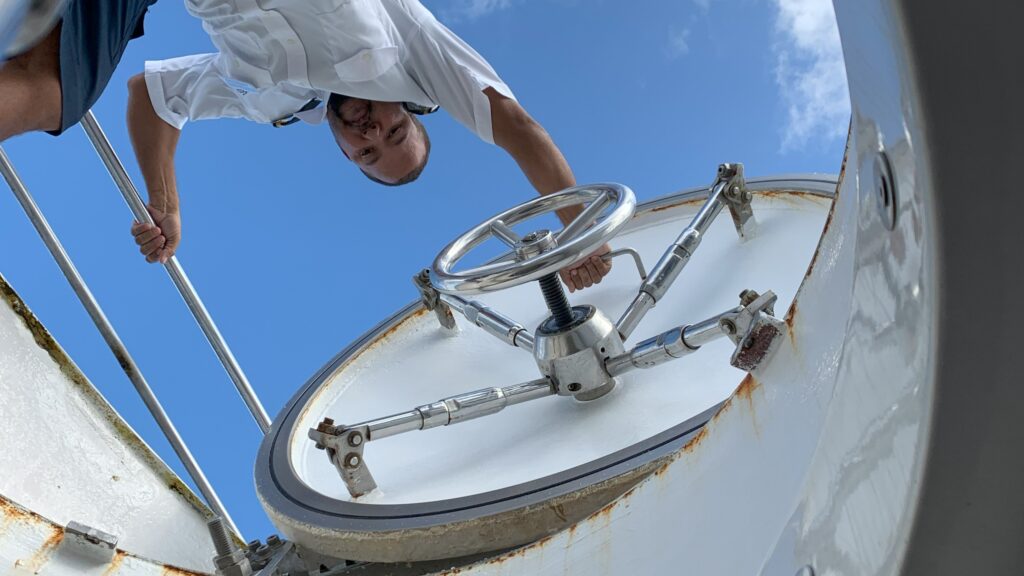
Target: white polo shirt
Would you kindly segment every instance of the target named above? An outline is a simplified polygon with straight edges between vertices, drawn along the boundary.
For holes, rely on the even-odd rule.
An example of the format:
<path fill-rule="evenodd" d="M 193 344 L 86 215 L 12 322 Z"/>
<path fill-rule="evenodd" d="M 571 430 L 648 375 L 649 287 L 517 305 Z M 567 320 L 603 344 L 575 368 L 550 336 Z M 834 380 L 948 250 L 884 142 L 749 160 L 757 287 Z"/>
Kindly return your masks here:
<path fill-rule="evenodd" d="M 152 103 L 159 117 L 179 129 L 189 120 L 226 117 L 241 117 L 267 124 L 294 114 L 311 124 L 323 121 L 326 106 L 295 114 L 314 98 L 326 102 L 331 92 L 370 100 L 414 103 L 426 106 L 438 105 L 488 143 L 493 143 L 489 101 L 482 91 L 489 86 L 508 98 L 515 97 L 483 57 L 438 21 L 418 0 L 185 0 L 188 11 L 203 21 L 203 26 L 220 52 L 146 62 L 145 78 Z"/>

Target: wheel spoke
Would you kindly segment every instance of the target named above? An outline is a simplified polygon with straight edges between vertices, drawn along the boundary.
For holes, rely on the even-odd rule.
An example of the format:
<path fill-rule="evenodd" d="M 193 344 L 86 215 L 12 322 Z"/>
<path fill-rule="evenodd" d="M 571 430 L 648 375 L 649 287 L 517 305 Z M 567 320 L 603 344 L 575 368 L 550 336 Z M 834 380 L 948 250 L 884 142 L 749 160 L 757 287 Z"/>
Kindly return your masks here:
<path fill-rule="evenodd" d="M 507 226 L 503 220 L 497 219 L 490 224 L 490 229 L 494 236 L 495 236 L 510 247 L 515 248 L 520 240 L 520 238 L 511 228 Z"/>
<path fill-rule="evenodd" d="M 590 203 L 590 205 L 585 209 L 568 225 L 555 237 L 557 244 L 562 245 L 570 241 L 590 226 L 610 203 L 611 200 L 609 192 L 604 192 Z"/>

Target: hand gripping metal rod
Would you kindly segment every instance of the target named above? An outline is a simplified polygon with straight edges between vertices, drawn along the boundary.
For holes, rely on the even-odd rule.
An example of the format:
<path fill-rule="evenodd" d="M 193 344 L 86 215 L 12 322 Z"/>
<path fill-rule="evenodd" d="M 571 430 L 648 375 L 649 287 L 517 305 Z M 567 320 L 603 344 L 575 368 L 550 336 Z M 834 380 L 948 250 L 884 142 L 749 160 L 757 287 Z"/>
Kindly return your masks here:
<path fill-rule="evenodd" d="M 176 257 L 173 256 L 163 265 L 230 377 L 261 431 L 265 434 L 270 430 L 271 420 L 255 393 L 244 373 L 205 307 Z M 82 126 L 138 222 L 154 223 L 136 188 L 91 111 L 87 111 L 81 122 Z"/>
<path fill-rule="evenodd" d="M 236 534 L 241 535 L 218 496 L 179 434 L 137 366 L 45 218 L 14 169 L 6 153 L 0 147 L 0 171 L 56 262 L 108 345 L 168 440 L 190 476 L 214 513 L 224 518 Z"/>

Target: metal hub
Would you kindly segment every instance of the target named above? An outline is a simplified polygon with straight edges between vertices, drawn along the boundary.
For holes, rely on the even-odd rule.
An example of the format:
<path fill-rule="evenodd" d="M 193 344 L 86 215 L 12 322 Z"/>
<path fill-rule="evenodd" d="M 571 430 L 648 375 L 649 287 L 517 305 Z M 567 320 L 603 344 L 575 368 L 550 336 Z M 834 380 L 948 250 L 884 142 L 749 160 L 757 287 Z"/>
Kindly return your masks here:
<path fill-rule="evenodd" d="M 611 391 L 615 385 L 615 379 L 605 368 L 607 360 L 625 353 L 622 341 L 613 322 L 592 306 L 579 306 L 572 309 L 577 319 L 571 326 L 559 326 L 549 318 L 538 327 L 535 337 L 534 356 L 540 370 L 554 382 L 557 394 L 574 396 L 577 400 L 586 401 L 597 399 Z"/>

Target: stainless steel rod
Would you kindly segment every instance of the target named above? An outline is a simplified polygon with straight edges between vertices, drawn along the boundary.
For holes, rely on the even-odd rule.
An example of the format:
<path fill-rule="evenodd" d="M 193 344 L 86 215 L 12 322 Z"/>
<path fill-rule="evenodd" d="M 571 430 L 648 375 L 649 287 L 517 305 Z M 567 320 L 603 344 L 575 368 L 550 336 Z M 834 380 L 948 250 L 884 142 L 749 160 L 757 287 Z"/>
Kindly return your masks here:
<path fill-rule="evenodd" d="M 487 388 L 461 394 L 418 407 L 412 410 L 356 424 L 345 429 L 353 429 L 365 426 L 369 429 L 368 441 L 378 440 L 403 433 L 448 425 L 497 413 L 509 406 L 541 398 L 556 395 L 555 389 L 548 377 L 502 388 Z M 315 429 L 310 433 L 316 433 Z"/>
<path fill-rule="evenodd" d="M 532 352 L 534 348 L 535 337 L 520 324 L 478 301 L 465 299 L 457 295 L 441 293 L 439 297 L 446 304 L 464 316 L 473 324 L 508 344 Z"/>
<path fill-rule="evenodd" d="M 176 257 L 173 256 L 163 265 L 224 367 L 260 429 L 265 434 L 270 430 L 271 420 L 230 349 Z M 136 188 L 91 111 L 87 111 L 81 123 L 86 133 L 138 222 L 154 223 Z"/>
<path fill-rule="evenodd" d="M 695 324 L 678 326 L 641 342 L 626 353 L 608 359 L 604 365 L 609 374 L 617 376 L 634 369 L 647 369 L 683 357 L 696 351 L 703 345 L 728 335 L 721 327 L 721 319 L 729 319 L 735 321 L 736 316 L 744 309 L 739 306 Z"/>
<path fill-rule="evenodd" d="M 181 437 L 136 364 L 76 268 L 62 245 L 13 167 L 4 150 L 0 147 L 0 171 L 57 264 L 98 329 L 104 339 L 169 442 L 190 476 L 214 513 L 224 518 L 234 532 L 241 537 L 241 533 L 224 507 L 218 496 Z"/>
<path fill-rule="evenodd" d="M 617 322 L 616 326 L 624 341 L 633 332 L 647 312 L 652 309 L 668 290 L 685 267 L 700 244 L 706 231 L 725 206 L 724 191 L 731 181 L 719 179 L 713 186 L 708 198 L 689 224 L 682 232 L 677 239 L 666 251 L 642 284 L 638 294 Z"/>

